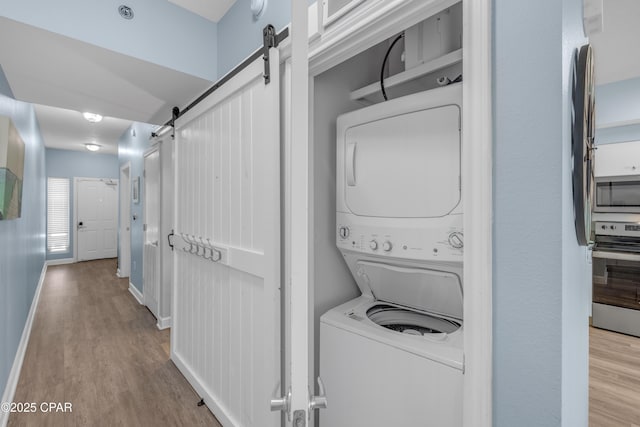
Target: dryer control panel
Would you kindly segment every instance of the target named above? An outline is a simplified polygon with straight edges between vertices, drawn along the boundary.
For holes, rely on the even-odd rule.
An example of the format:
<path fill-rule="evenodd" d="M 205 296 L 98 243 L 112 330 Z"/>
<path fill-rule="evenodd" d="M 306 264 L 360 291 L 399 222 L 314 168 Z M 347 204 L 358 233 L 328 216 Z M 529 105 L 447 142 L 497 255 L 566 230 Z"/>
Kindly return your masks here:
<path fill-rule="evenodd" d="M 382 226 L 378 224 L 367 224 L 360 220 L 356 223 L 350 219 L 350 215 L 339 215 L 337 219 L 336 241 L 338 248 L 386 257 L 416 260 L 462 261 L 464 244 L 464 236 L 462 228 L 458 223 L 462 223 L 462 215 L 444 218 L 437 222 L 442 224 L 433 224 L 434 220 L 430 220 L 431 224 L 415 224 L 415 227 L 404 227 Z M 368 222 L 380 222 L 374 219 Z"/>

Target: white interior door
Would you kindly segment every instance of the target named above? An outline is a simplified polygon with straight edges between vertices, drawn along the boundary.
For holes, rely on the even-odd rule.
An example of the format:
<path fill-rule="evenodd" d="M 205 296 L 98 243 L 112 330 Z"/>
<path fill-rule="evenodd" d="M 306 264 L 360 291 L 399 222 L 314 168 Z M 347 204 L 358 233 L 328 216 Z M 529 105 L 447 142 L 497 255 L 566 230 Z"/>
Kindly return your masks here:
<path fill-rule="evenodd" d="M 120 207 L 119 224 L 119 261 L 118 265 L 119 277 L 125 278 L 130 276 L 130 266 L 131 262 L 130 249 L 130 223 L 131 219 L 130 210 L 130 203 L 131 199 L 130 188 L 130 164 L 128 163 L 120 168 L 120 197 L 119 201 Z"/>
<path fill-rule="evenodd" d="M 161 200 L 160 161 L 160 151 L 156 148 L 144 156 L 144 228 L 143 263 L 143 289 L 144 303 L 158 320 L 159 318 L 159 300 L 161 273 L 160 230 Z"/>
<path fill-rule="evenodd" d="M 76 183 L 76 219 L 77 241 L 77 257 L 78 261 L 108 258 L 115 258 L 117 254 L 117 226 L 118 204 L 118 180 L 107 179 L 77 178 Z"/>
<path fill-rule="evenodd" d="M 270 399 L 280 396 L 281 363 L 280 330 L 280 217 L 279 58 L 277 49 L 270 50 L 271 83 L 265 84 L 263 59 L 259 58 L 186 114 L 176 121 L 175 238 L 171 358 L 224 426 L 276 427 L 281 425 L 281 414 L 270 410 Z"/>

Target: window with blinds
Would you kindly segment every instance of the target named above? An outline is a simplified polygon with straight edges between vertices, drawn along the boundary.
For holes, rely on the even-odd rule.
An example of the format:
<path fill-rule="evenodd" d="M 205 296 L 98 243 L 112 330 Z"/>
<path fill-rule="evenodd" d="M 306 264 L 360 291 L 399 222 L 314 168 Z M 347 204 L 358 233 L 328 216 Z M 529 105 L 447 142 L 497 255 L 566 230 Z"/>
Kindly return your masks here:
<path fill-rule="evenodd" d="M 69 250 L 70 241 L 69 230 L 69 192 L 70 182 L 68 178 L 48 178 L 47 203 L 47 248 L 49 252 L 65 252 Z"/>

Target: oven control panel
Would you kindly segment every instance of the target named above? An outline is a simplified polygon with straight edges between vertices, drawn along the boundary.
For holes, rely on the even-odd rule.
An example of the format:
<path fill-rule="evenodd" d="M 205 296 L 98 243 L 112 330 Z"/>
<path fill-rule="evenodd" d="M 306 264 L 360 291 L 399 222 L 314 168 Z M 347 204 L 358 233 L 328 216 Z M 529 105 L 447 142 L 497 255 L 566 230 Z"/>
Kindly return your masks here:
<path fill-rule="evenodd" d="M 636 237 L 640 237 L 640 223 L 616 222 L 596 222 L 595 231 L 595 235 L 621 236 Z"/>

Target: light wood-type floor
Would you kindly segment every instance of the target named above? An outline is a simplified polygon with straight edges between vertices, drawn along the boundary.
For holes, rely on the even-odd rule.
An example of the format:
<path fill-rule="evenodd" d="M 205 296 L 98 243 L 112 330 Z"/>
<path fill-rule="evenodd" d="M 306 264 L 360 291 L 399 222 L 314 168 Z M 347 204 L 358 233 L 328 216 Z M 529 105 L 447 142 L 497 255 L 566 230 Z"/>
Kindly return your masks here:
<path fill-rule="evenodd" d="M 128 280 L 115 277 L 116 260 L 100 260 L 69 265 L 48 267 L 14 402 L 37 403 L 38 411 L 34 414 L 11 414 L 8 426 L 221 426 L 205 406 L 197 407 L 199 398 L 169 359 L 169 330 L 157 331 L 155 319 L 146 308 L 138 304 L 128 291 Z M 640 427 L 640 339 L 591 327 L 590 332 L 590 427 Z M 40 406 L 42 402 L 71 402 L 73 413 L 41 413 Z"/>
<path fill-rule="evenodd" d="M 138 304 L 128 290 L 128 279 L 119 279 L 115 276 L 116 266 L 115 260 L 100 260 L 69 265 L 48 267 L 15 397 L 14 402 L 35 402 L 39 408 L 36 414 L 11 414 L 8 426 L 220 426 L 206 406 L 198 407 L 197 403 L 200 399 L 169 359 L 169 330 L 158 331 L 155 319 L 146 308 Z M 41 402 L 68 402 L 73 404 L 71 413 L 45 414 L 40 411 Z"/>
<path fill-rule="evenodd" d="M 590 402 L 589 423 L 591 427 L 640 427 L 640 338 L 590 327 L 590 384 L 589 388 Z"/>

